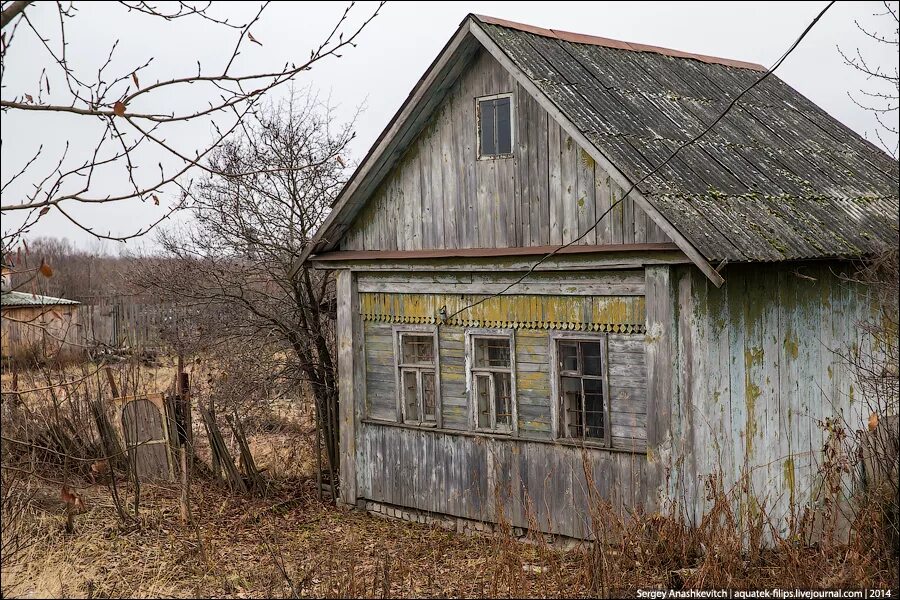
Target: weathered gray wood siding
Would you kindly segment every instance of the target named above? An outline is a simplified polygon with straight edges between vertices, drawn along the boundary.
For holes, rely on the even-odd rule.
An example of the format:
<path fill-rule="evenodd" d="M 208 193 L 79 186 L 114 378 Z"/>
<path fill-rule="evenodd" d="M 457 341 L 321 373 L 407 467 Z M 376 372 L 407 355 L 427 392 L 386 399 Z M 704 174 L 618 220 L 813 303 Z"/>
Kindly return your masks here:
<path fill-rule="evenodd" d="M 647 404 L 647 385 L 643 334 L 608 334 L 611 408 L 610 421 L 613 447 L 643 450 L 646 442 Z M 515 332 L 518 421 L 519 436 L 551 440 L 550 332 L 546 330 L 520 330 Z M 392 324 L 367 321 L 364 327 L 366 366 L 366 409 L 364 415 L 371 419 L 397 421 L 397 396 L 395 375 Z M 439 331 L 439 343 L 441 374 L 441 397 L 443 424 L 444 429 L 470 430 L 468 396 L 466 388 L 464 327 L 442 327 Z"/>
<path fill-rule="evenodd" d="M 484 273 L 416 273 L 360 274 L 358 283 L 365 361 L 365 399 L 356 450 L 359 496 L 371 500 L 479 520 L 497 521 L 495 500 L 500 498 L 507 521 L 516 526 L 529 527 L 529 517 L 536 519 L 541 530 L 580 537 L 589 535 L 589 495 L 608 500 L 618 507 L 654 506 L 656 485 L 646 474 L 647 376 L 644 348 L 644 271 L 626 271 L 540 274 L 528 283 L 527 293 L 490 300 L 464 311 L 439 328 L 441 429 L 415 428 L 397 423 L 397 397 L 392 327 L 412 323 L 433 323 L 438 308 L 445 304 L 452 315 L 457 305 L 481 299 L 496 286 L 504 286 L 508 275 Z M 612 449 L 586 449 L 554 441 L 552 429 L 551 332 L 552 331 L 607 332 Z M 466 377 L 465 332 L 468 327 L 514 328 L 518 428 L 513 436 L 493 436 L 472 432 Z"/>
<path fill-rule="evenodd" d="M 839 276 L 843 263 L 729 265 L 726 285 L 717 289 L 693 266 L 649 266 L 635 291 L 642 302 L 643 328 L 634 331 L 627 309 L 621 315 L 625 330 L 608 332 L 612 428 L 620 448 L 629 441 L 637 452 L 576 448 L 552 439 L 549 343 L 552 330 L 593 330 L 583 303 L 603 297 L 551 295 L 552 288 L 532 287 L 533 296 L 507 299 L 513 304 L 487 307 L 439 330 L 443 429 L 429 430 L 376 422 L 396 420 L 391 324 L 424 321 L 439 305 L 420 296 L 472 298 L 471 287 L 490 284 L 487 273 L 461 283 L 446 274 L 382 274 L 393 282 L 362 275 L 359 289 L 374 290 L 403 278 L 430 278 L 431 294 L 359 292 L 364 327 L 366 396 L 356 451 L 360 497 L 474 519 L 496 520 L 494 498 L 499 492 L 508 521 L 527 527 L 525 506 L 530 506 L 543 530 L 571 535 L 585 535 L 587 491 L 581 459 L 586 457 L 600 497 L 618 493 L 618 504 L 664 510 L 675 506 L 697 525 L 710 508 L 705 489 L 706 477 L 716 474 L 739 508 L 743 527 L 765 515 L 784 535 L 808 508 L 819 510 L 825 499 L 822 476 L 825 421 L 836 418 L 851 432 L 864 428 L 868 411 L 845 355 L 869 350 L 869 341 L 858 324 L 873 315 L 866 291 Z M 497 315 L 491 325 L 515 327 L 519 437 L 491 436 L 470 432 L 465 381 L 464 329 L 479 325 L 486 314 Z M 637 279 L 604 280 L 596 273 L 594 285 L 637 285 Z M 627 404 L 616 404 L 619 396 L 627 396 Z M 631 375 L 625 380 L 616 376 L 617 371 Z"/>
<path fill-rule="evenodd" d="M 340 243 L 343 250 L 400 250 L 534 246 L 567 243 L 588 232 L 579 244 L 614 244 L 671 241 L 629 198 L 617 205 L 593 232 L 591 226 L 624 192 L 488 53 L 481 50 L 453 87 L 429 125 L 419 135 L 358 216 Z M 514 93 L 514 158 L 477 160 L 475 97 L 510 92 Z"/>
<path fill-rule="evenodd" d="M 744 515 L 757 519 L 764 511 L 783 534 L 806 506 L 816 507 L 823 500 L 821 475 L 826 419 L 837 417 L 850 432 L 865 428 L 864 417 L 869 417 L 854 376 L 844 357 L 869 344 L 858 323 L 872 317 L 867 291 L 835 274 L 846 267 L 835 262 L 785 265 L 728 266 L 725 285 L 718 290 L 697 270 L 680 267 L 672 271 L 668 297 L 674 317 L 674 392 L 670 430 L 662 434 L 661 448 L 671 447 L 671 454 L 661 457 L 672 471 L 666 494 L 686 507 L 696 521 L 709 509 L 703 479 L 712 474 L 721 475 L 726 490 L 736 491 Z"/>
<path fill-rule="evenodd" d="M 368 467 L 359 470 L 359 492 L 363 497 L 390 504 L 473 519 L 498 522 L 497 499 L 507 520 L 512 526 L 530 527 L 529 515 L 535 519 L 540 530 L 576 537 L 588 537 L 590 532 L 589 497 L 606 500 L 619 509 L 632 509 L 645 504 L 641 499 L 654 496 L 655 487 L 645 481 L 646 457 L 642 454 L 580 448 L 567 445 L 521 440 L 511 441 L 474 434 L 451 433 L 365 422 L 361 424 L 357 459 Z M 591 485 L 585 473 L 590 473 Z"/>

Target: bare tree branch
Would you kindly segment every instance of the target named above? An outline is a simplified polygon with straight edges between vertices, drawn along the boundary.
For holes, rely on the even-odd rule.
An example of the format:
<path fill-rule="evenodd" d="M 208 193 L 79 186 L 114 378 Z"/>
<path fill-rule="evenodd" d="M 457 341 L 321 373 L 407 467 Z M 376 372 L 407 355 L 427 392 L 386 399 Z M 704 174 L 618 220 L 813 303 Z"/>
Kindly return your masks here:
<path fill-rule="evenodd" d="M 15 115 L 55 115 L 91 124 L 102 133 L 92 145 L 79 135 L 48 168 L 46 152 L 55 152 L 44 144 L 21 165 L 3 176 L 0 213 L 26 212 L 25 223 L 13 232 L 4 232 L 4 247 L 9 247 L 54 207 L 77 228 L 99 238 L 122 241 L 141 236 L 178 210 L 191 194 L 191 172 L 198 170 L 209 175 L 240 177 L 251 173 L 223 173 L 209 157 L 243 126 L 270 92 L 299 78 L 321 60 L 340 58 L 344 49 L 356 47 L 358 36 L 382 10 L 383 2 L 357 19 L 351 1 L 321 40 L 310 49 L 308 58 L 253 72 L 236 73 L 236 58 L 251 44 L 263 45 L 251 32 L 270 5 L 264 1 L 246 22 L 237 24 L 212 12 L 213 2 L 179 2 L 163 5 L 142 1 L 122 1 L 114 5 L 125 9 L 125 16 L 148 16 L 167 22 L 183 19 L 200 19 L 222 30 L 226 37 L 236 36 L 221 67 L 209 69 L 198 63 L 191 73 L 145 83 L 140 82 L 153 62 L 152 57 L 132 66 L 125 65 L 116 57 L 120 40 L 116 40 L 94 76 L 72 64 L 68 28 L 73 27 L 79 4 L 57 2 L 52 22 L 41 23 L 38 14 L 23 11 L 28 2 L 13 2 L 3 6 L 3 42 L 0 57 L 0 74 L 5 74 L 6 61 L 18 26 L 37 41 L 44 54 L 46 65 L 40 72 L 33 92 L 14 91 L 1 81 L 0 110 L 6 120 Z M 159 202 L 166 200 L 162 215 L 126 234 L 113 234 L 81 220 L 73 206 L 107 204 L 135 200 Z M 213 129 L 214 136 L 198 144 L 194 136 L 187 146 L 172 136 L 173 127 L 190 123 Z M 172 99 L 189 90 L 192 101 L 172 108 Z M 155 176 L 145 172 L 150 155 L 159 168 Z M 51 78 L 61 77 L 65 84 L 51 94 Z M 254 165 L 257 171 L 276 167 Z M 95 193 L 99 182 L 106 193 Z"/>

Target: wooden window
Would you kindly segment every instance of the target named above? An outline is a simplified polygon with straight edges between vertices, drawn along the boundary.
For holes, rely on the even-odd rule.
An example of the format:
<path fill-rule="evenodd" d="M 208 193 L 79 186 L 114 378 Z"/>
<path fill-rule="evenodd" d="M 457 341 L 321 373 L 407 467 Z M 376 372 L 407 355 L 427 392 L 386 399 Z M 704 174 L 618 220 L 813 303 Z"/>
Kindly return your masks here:
<path fill-rule="evenodd" d="M 513 98 L 511 93 L 476 98 L 476 106 L 478 134 L 478 158 L 483 159 L 510 157 L 513 153 L 514 127 Z"/>
<path fill-rule="evenodd" d="M 467 386 L 469 393 L 471 420 L 473 429 L 501 433 L 511 433 L 517 429 L 517 416 L 515 380 L 515 350 L 513 330 L 481 329 L 473 329 L 466 332 L 466 344 Z"/>
<path fill-rule="evenodd" d="M 609 445 L 611 436 L 610 419 L 610 408 L 607 361 L 607 341 L 605 335 L 555 333 L 551 335 L 551 355 L 553 362 L 553 387 L 556 399 L 556 433 L 558 437 L 584 440 Z"/>
<path fill-rule="evenodd" d="M 432 326 L 394 327 L 396 377 L 398 393 L 397 403 L 398 420 L 405 423 L 433 426 L 440 422 L 439 381 L 438 341 L 436 328 Z"/>

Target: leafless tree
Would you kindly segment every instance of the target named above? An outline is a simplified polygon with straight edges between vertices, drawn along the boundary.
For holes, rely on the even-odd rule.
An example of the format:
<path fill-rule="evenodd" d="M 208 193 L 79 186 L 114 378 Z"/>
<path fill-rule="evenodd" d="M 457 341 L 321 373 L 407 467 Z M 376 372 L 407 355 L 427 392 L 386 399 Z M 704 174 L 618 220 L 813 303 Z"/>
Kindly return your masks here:
<path fill-rule="evenodd" d="M 872 113 L 878 125 L 874 133 L 883 148 L 896 159 L 900 154 L 900 126 L 897 121 L 900 116 L 900 66 L 896 60 L 900 50 L 900 3 L 889 0 L 883 0 L 884 11 L 874 15 L 881 25 L 877 28 L 863 25 L 857 20 L 855 24 L 859 31 L 867 38 L 890 48 L 891 63 L 887 65 L 878 64 L 864 54 L 860 48 L 848 53 L 838 46 L 838 50 L 847 66 L 863 74 L 870 83 L 869 87 L 855 92 L 848 92 L 851 100 L 861 108 Z"/>
<path fill-rule="evenodd" d="M 38 3 L 4 0 L 2 4 L 2 38 L 0 45 L 0 105 L 5 123 L 16 116 L 45 115 L 66 131 L 77 131 L 53 157 L 52 139 L 42 140 L 38 150 L 4 173 L 0 213 L 21 215 L 19 227 L 2 235 L 5 253 L 44 215 L 55 208 L 77 227 L 99 238 L 121 241 L 142 235 L 171 214 L 189 197 L 195 174 L 223 176 L 218 160 L 209 160 L 228 137 L 238 131 L 268 93 L 294 81 L 321 60 L 340 57 L 342 51 L 355 46 L 360 33 L 376 17 L 383 3 L 359 17 L 352 1 L 335 19 L 335 25 L 311 48 L 305 48 L 294 61 L 247 73 L 239 57 L 264 44 L 252 34 L 270 3 L 264 1 L 246 22 L 238 24 L 219 14 L 236 11 L 234 2 L 220 10 L 210 2 L 172 2 L 120 1 L 91 6 L 89 10 L 120 11 L 122 23 L 147 24 L 151 21 L 193 20 L 195 24 L 218 31 L 222 39 L 208 41 L 224 48 L 218 65 L 206 65 L 188 55 L 175 67 L 155 64 L 152 56 L 130 64 L 119 58 L 128 42 L 124 37 L 112 43 L 105 61 L 96 69 L 86 67 L 73 38 L 87 18 L 78 18 L 81 2 Z M 77 216 L 76 206 L 136 201 L 168 204 L 168 196 L 176 199 L 154 222 L 139 224 L 133 232 L 119 235 L 102 231 Z M 4 79 L 10 66 L 21 69 L 23 62 L 38 65 L 31 89 L 12 89 Z M 214 135 L 192 135 L 181 146 L 174 141 L 186 126 Z M 31 43 L 42 49 L 42 60 L 23 53 Z M 81 135 L 84 126 L 93 126 L 91 135 Z M 255 165 L 256 170 L 279 168 Z"/>
<path fill-rule="evenodd" d="M 137 271 L 135 281 L 163 297 L 216 315 L 214 330 L 205 332 L 216 344 L 240 347 L 241 351 L 288 357 L 278 373 L 309 393 L 314 401 L 317 427 L 333 483 L 337 468 L 337 396 L 333 339 L 334 287 L 332 278 L 301 265 L 298 259 L 345 181 L 348 164 L 344 157 L 353 135 L 351 125 L 336 126 L 331 106 L 309 93 L 293 91 L 287 101 L 266 107 L 242 127 L 240 136 L 228 140 L 211 154 L 209 175 L 196 185 L 190 196 L 191 224 L 183 228 L 159 230 L 158 239 L 167 260 L 147 259 Z"/>
<path fill-rule="evenodd" d="M 98 240 L 88 249 L 80 247 L 66 238 L 38 237 L 29 242 L 20 244 L 16 251 L 4 259 L 11 272 L 11 289 L 38 294 L 71 299 L 86 303 L 90 303 L 101 297 L 124 296 L 132 294 L 126 286 L 123 275 L 130 267 L 131 262 L 128 256 L 119 256 L 108 252 L 103 242 Z M 52 269 L 52 277 L 31 277 L 43 262 Z"/>

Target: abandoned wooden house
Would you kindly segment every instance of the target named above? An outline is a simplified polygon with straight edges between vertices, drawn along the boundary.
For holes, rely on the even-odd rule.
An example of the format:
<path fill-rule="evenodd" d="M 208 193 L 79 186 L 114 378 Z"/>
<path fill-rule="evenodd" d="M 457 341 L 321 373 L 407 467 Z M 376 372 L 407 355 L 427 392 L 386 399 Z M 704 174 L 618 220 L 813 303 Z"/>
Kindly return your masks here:
<path fill-rule="evenodd" d="M 40 295 L 25 291 L 18 291 L 11 289 L 8 267 L 4 262 L 0 298 L 0 344 L 2 357 L 46 357 L 77 346 L 80 336 L 78 313 L 79 302 L 68 299 Z"/>
<path fill-rule="evenodd" d="M 660 169 L 671 153 L 701 133 L 737 95 L 766 72 L 760 65 L 534 27 L 470 14 L 439 54 L 351 178 L 304 256 L 317 268 L 336 270 L 340 401 L 341 501 L 410 518 L 435 517 L 510 525 L 574 537 L 589 536 L 589 502 L 599 497 L 619 509 L 678 510 L 695 523 L 708 508 L 705 479 L 715 474 L 749 515 L 763 507 L 772 521 L 787 529 L 798 507 L 815 504 L 821 487 L 821 452 L 829 418 L 862 429 L 864 405 L 842 352 L 870 345 L 857 323 L 873 314 L 868 290 L 843 278 L 856 259 L 898 245 L 898 163 L 773 75 L 756 85 L 701 139 L 685 146 Z"/>

